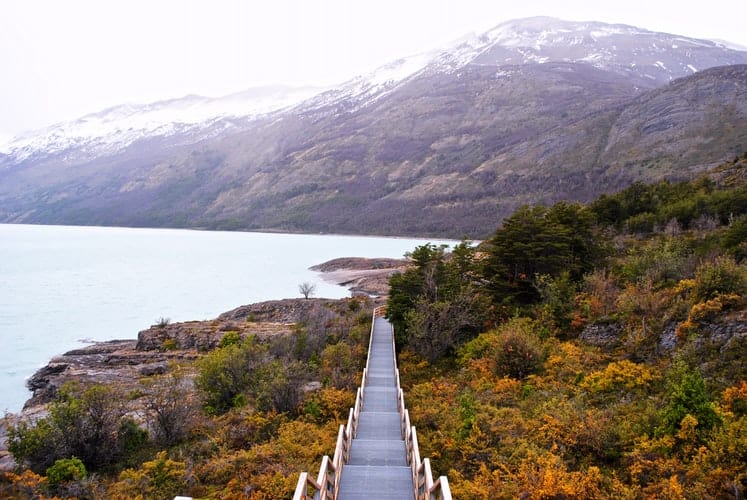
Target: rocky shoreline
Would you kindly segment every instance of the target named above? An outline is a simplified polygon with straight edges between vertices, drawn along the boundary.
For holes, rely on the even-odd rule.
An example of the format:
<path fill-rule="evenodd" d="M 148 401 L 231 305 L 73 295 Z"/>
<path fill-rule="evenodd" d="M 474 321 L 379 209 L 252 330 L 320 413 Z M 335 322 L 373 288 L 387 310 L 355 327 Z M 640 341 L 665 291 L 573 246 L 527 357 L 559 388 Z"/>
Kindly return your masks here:
<path fill-rule="evenodd" d="M 254 335 L 261 339 L 281 335 L 290 335 L 294 330 L 294 325 L 308 318 L 323 316 L 338 304 L 352 299 L 303 299 L 299 298 L 268 301 L 241 306 L 208 321 L 191 321 L 171 324 L 164 322 L 139 332 L 136 339 L 100 342 L 56 356 L 34 374 L 26 383 L 32 394 L 19 415 L 10 414 L 0 421 L 0 470 L 11 470 L 15 464 L 7 451 L 6 420 L 33 419 L 46 414 L 46 406 L 58 394 L 59 388 L 70 381 L 83 385 L 100 384 L 115 385 L 126 394 L 137 391 L 143 379 L 166 373 L 173 362 L 188 366 L 203 354 L 217 347 L 227 332 L 235 332 L 241 337 Z M 353 295 L 364 295 L 376 305 L 383 303 L 388 275 L 405 267 L 407 262 L 393 259 L 354 259 L 337 259 L 311 268 L 322 273 L 321 278 L 348 287 Z M 138 412 L 137 403 L 127 402 L 133 414 Z"/>
<path fill-rule="evenodd" d="M 407 260 L 386 258 L 373 259 L 359 258 L 338 258 L 312 267 L 309 269 L 322 273 L 321 277 L 326 281 L 347 287 L 353 295 L 362 294 L 372 296 L 385 296 L 388 291 L 388 280 L 393 273 L 405 271 L 409 264 Z"/>

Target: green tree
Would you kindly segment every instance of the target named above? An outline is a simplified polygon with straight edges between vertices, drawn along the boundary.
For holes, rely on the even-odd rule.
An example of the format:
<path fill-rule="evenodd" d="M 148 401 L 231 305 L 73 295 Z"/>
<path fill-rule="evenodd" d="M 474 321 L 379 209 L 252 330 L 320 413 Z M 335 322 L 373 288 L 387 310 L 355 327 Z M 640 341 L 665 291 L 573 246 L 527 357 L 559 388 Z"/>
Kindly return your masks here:
<path fill-rule="evenodd" d="M 471 287 L 467 287 L 447 299 L 436 301 L 429 301 L 424 297 L 420 298 L 413 309 L 409 311 L 406 318 L 409 333 L 408 344 L 412 350 L 430 361 L 434 361 L 444 355 L 450 353 L 464 342 L 474 337 L 483 329 L 486 305 L 480 294 L 474 292 Z"/>
<path fill-rule="evenodd" d="M 412 253 L 406 254 L 413 266 L 401 273 L 396 273 L 389 279 L 389 296 L 387 304 L 387 317 L 393 324 L 399 345 L 405 345 L 407 338 L 407 316 L 421 296 L 425 296 L 427 300 L 432 301 L 438 297 L 438 287 L 443 282 L 444 272 L 444 246 L 438 246 L 429 243 L 415 248 Z"/>
<path fill-rule="evenodd" d="M 521 306 L 538 302 L 541 297 L 536 284 L 536 276 L 541 275 L 556 277 L 566 271 L 574 282 L 580 280 L 585 273 L 593 269 L 603 256 L 603 246 L 595 232 L 593 215 L 579 204 L 558 203 L 550 209 L 540 206 L 523 206 L 506 219 L 486 245 L 487 257 L 484 261 L 483 273 L 495 305 Z"/>
<path fill-rule="evenodd" d="M 391 278 L 387 317 L 393 322 L 398 345 L 407 345 L 414 351 L 432 361 L 451 351 L 461 343 L 477 334 L 484 326 L 487 304 L 481 291 L 479 268 L 476 263 L 475 248 L 466 240 L 458 244 L 450 254 L 445 253 L 445 247 L 429 244 L 418 247 L 409 255 L 413 265 L 410 269 Z"/>

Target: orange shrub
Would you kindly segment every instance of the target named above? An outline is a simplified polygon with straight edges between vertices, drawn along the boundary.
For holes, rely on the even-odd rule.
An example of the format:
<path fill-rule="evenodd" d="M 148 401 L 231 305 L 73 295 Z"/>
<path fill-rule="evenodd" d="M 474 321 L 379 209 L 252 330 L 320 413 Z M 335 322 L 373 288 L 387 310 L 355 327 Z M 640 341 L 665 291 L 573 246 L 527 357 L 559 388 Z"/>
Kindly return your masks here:
<path fill-rule="evenodd" d="M 742 380 L 736 385 L 725 389 L 723 393 L 723 402 L 725 409 L 733 413 L 738 416 L 743 416 L 747 415 L 747 381 Z"/>

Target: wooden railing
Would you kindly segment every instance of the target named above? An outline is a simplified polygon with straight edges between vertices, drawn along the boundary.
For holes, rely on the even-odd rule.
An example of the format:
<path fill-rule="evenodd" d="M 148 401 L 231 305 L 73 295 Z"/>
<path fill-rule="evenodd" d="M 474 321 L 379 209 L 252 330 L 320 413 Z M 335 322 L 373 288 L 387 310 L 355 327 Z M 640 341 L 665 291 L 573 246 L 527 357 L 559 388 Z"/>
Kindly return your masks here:
<path fill-rule="evenodd" d="M 363 401 L 368 372 L 368 363 L 370 358 L 373 336 L 374 321 L 372 321 L 366 365 L 363 370 L 360 385 L 357 390 L 355 404 L 350 410 L 346 425 L 340 425 L 334 453 L 332 459 L 325 455 L 322 459 L 319 473 L 315 482 L 305 471 L 300 474 L 293 500 L 330 499 L 336 500 L 341 475 L 344 464 L 349 461 L 352 441 L 357 433 L 358 424 Z M 375 308 L 373 317 L 382 316 L 381 308 Z"/>
<path fill-rule="evenodd" d="M 400 427 L 405 444 L 407 462 L 411 467 L 413 479 L 414 496 L 415 500 L 452 500 L 452 497 L 447 476 L 441 476 L 434 481 L 430 461 L 427 457 L 421 461 L 416 428 L 411 425 L 409 413 L 404 401 L 404 394 L 400 384 L 400 378 L 395 356 L 395 375 L 397 400 L 401 421 Z"/>
<path fill-rule="evenodd" d="M 340 426 L 334 454 L 332 459 L 324 455 L 316 481 L 306 472 L 302 472 L 299 477 L 293 500 L 332 499 L 336 500 L 343 466 L 349 461 L 352 442 L 356 434 L 367 380 L 367 369 L 372 349 L 374 321 L 372 321 L 366 367 L 363 372 L 360 386 L 357 391 L 355 405 L 350 411 L 347 424 Z M 449 484 L 446 476 L 442 476 L 434 481 L 429 459 L 421 460 L 418 445 L 416 428 L 410 424 L 409 412 L 405 406 L 403 392 L 400 385 L 400 378 L 395 356 L 394 361 L 397 401 L 401 422 L 401 432 L 405 443 L 407 463 L 411 466 L 413 481 L 413 492 L 415 500 L 452 500 Z M 386 314 L 386 305 L 374 309 L 373 315 L 374 319 Z"/>

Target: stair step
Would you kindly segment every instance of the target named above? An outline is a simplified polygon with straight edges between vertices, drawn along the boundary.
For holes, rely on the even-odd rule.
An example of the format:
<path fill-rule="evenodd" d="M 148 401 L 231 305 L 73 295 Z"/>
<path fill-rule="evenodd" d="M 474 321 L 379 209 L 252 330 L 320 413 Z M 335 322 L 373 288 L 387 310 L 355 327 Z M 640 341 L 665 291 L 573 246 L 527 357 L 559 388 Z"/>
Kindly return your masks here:
<path fill-rule="evenodd" d="M 364 465 L 387 466 L 407 466 L 405 444 L 403 440 L 376 440 L 356 438 L 352 443 L 350 458 L 348 465 Z"/>
<path fill-rule="evenodd" d="M 395 412 L 361 411 L 356 437 L 356 439 L 372 439 L 395 440 L 401 439 L 400 417 L 399 413 Z"/>
<path fill-rule="evenodd" d="M 374 499 L 382 499 L 413 500 L 414 496 L 413 490 L 412 473 L 410 467 L 370 466 L 346 465 L 343 469 L 338 498 L 342 500 Z"/>

